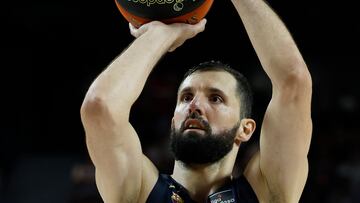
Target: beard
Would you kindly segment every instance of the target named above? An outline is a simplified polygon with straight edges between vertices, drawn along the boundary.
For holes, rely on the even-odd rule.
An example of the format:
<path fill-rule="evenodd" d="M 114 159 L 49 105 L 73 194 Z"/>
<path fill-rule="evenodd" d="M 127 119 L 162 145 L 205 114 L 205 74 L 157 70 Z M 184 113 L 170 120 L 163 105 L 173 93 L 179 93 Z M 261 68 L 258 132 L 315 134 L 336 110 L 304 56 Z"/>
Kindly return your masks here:
<path fill-rule="evenodd" d="M 219 133 L 214 134 L 209 124 L 205 121 L 199 116 L 195 119 L 197 119 L 203 124 L 205 133 L 202 136 L 199 132 L 192 131 L 184 133 L 185 129 L 185 122 L 187 119 L 183 122 L 179 130 L 176 130 L 172 125 L 170 136 L 170 147 L 175 159 L 180 161 L 186 164 L 209 164 L 217 162 L 223 158 L 227 154 L 232 150 L 235 136 L 237 131 L 240 126 L 240 123 L 238 123 L 232 128 Z"/>

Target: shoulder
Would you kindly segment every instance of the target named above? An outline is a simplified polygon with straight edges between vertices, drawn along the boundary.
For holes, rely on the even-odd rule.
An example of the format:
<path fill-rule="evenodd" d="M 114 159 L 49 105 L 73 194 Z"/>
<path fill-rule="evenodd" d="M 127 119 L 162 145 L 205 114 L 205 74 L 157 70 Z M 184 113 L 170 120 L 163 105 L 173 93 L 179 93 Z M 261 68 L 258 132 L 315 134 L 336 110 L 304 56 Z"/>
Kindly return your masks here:
<path fill-rule="evenodd" d="M 240 202 L 254 203 L 258 203 L 259 202 L 256 194 L 253 188 L 244 175 L 234 179 L 234 185 Z"/>
<path fill-rule="evenodd" d="M 241 178 L 242 184 L 248 184 L 248 185 L 256 195 L 259 202 L 264 202 L 262 201 L 268 202 L 269 196 L 269 192 L 268 187 L 264 178 L 261 172 L 259 163 L 260 155 L 259 151 L 257 151 L 252 157 L 246 166 L 243 175 L 239 178 Z"/>
<path fill-rule="evenodd" d="M 165 174 L 159 174 L 158 178 L 148 197 L 147 198 L 146 203 L 151 203 L 155 202 L 160 203 L 166 202 L 166 201 L 171 195 L 172 191 L 170 187 L 172 183 L 172 180 L 169 175 Z"/>

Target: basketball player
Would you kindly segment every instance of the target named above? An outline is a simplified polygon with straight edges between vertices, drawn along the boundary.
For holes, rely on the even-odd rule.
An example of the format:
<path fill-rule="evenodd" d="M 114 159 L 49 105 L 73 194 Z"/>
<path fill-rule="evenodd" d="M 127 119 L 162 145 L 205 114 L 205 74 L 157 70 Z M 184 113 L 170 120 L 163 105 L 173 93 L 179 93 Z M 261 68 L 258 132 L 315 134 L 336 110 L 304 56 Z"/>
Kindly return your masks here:
<path fill-rule="evenodd" d="M 136 29 L 130 25 L 131 34 L 137 39 L 98 76 L 89 89 L 81 109 L 81 117 L 86 133 L 86 140 L 90 156 L 96 168 L 96 184 L 105 203 L 142 203 L 199 202 L 224 203 L 235 202 L 294 203 L 299 201 L 308 176 L 308 162 L 307 158 L 312 134 L 311 106 L 312 84 L 311 77 L 301 54 L 284 24 L 269 6 L 262 0 L 231 0 L 240 16 L 263 68 L 271 80 L 272 86 L 272 97 L 265 114 L 261 128 L 259 149 L 248 163 L 242 176 L 235 178 L 231 176 L 237 153 L 242 143 L 249 140 L 256 127 L 255 121 L 249 117 L 251 109 L 251 94 L 246 81 L 242 75 L 220 62 L 206 62 L 188 73 L 178 89 L 177 103 L 171 123 L 171 146 L 176 160 L 172 175 L 160 174 L 152 162 L 143 154 L 137 134 L 129 122 L 129 115 L 131 107 L 139 96 L 151 71 L 162 56 L 182 45 L 186 40 L 195 36 L 205 29 L 206 19 L 195 25 L 183 24 L 166 25 L 159 22 L 151 22 Z M 225 29 L 224 33 L 231 32 L 231 28 Z"/>

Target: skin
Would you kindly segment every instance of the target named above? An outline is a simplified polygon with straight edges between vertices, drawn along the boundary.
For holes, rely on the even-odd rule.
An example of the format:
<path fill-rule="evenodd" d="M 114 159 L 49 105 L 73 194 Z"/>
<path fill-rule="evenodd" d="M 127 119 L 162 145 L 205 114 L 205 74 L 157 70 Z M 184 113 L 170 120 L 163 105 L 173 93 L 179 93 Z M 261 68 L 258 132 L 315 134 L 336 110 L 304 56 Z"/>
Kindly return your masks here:
<path fill-rule="evenodd" d="M 86 95 L 81 108 L 81 117 L 86 135 L 86 142 L 90 156 L 96 168 L 96 183 L 103 200 L 108 203 L 129 202 L 145 202 L 158 177 L 158 171 L 152 162 L 143 154 L 138 136 L 129 121 L 130 109 L 140 94 L 150 73 L 162 56 L 180 46 L 187 40 L 197 35 L 205 29 L 206 19 L 195 25 L 181 24 L 166 25 L 156 21 L 143 25 L 138 30 L 130 25 L 130 32 L 136 38 L 92 83 Z M 238 12 L 260 61 L 272 84 L 272 96 L 261 125 L 260 150 L 252 157 L 245 170 L 244 174 L 254 190 L 260 202 L 298 202 L 306 182 L 308 171 L 307 156 L 312 135 L 311 105 L 312 83 L 308 69 L 295 43 L 283 23 L 267 4 L 261 0 L 232 0 L 233 5 Z M 200 111 L 202 115 L 216 132 L 232 127 L 239 119 L 239 102 L 234 94 L 235 80 L 226 72 L 210 72 L 196 73 L 185 80 L 180 88 L 180 96 L 185 88 L 191 87 L 192 97 L 185 102 L 179 96 L 172 123 L 177 129 L 189 111 Z M 241 143 L 249 139 L 255 129 L 255 122 L 250 119 L 242 119 L 241 124 L 236 136 L 233 149 L 218 163 L 203 165 L 186 165 L 177 161 L 172 176 L 190 191 L 190 195 L 194 200 L 201 202 L 225 181 L 230 179 L 237 152 Z M 223 92 L 224 102 L 218 103 L 208 87 L 215 87 Z"/>

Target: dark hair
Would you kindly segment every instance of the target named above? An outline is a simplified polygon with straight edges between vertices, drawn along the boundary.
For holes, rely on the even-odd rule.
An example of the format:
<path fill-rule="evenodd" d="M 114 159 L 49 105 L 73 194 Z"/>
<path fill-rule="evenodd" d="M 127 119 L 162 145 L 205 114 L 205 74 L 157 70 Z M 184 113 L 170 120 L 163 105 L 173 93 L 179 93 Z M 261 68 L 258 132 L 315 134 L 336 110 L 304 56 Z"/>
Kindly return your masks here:
<path fill-rule="evenodd" d="M 253 93 L 249 83 L 246 77 L 242 74 L 228 65 L 218 61 L 210 60 L 212 61 L 207 61 L 199 64 L 189 69 L 184 75 L 182 82 L 189 76 L 196 72 L 213 71 L 224 71 L 229 73 L 236 79 L 237 83 L 237 95 L 240 100 L 240 118 L 250 118 L 252 114 L 253 97 Z"/>

